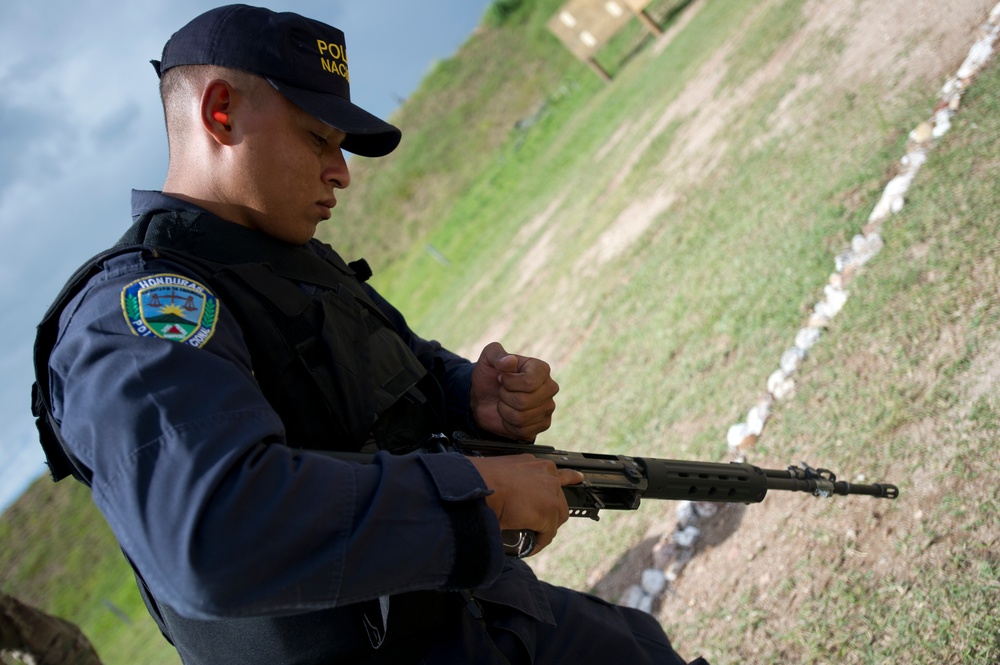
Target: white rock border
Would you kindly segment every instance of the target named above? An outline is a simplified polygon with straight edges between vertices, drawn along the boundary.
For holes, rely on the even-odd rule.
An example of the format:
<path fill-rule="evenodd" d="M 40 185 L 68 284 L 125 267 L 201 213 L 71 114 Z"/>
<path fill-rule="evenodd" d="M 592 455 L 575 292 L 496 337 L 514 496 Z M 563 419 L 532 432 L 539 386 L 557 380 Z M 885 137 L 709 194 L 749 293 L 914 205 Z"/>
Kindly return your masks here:
<path fill-rule="evenodd" d="M 852 239 L 850 247 L 834 257 L 835 268 L 823 290 L 823 298 L 816 303 L 806 325 L 796 333 L 793 344 L 782 354 L 778 367 L 766 380 L 767 395 L 749 410 L 745 421 L 732 425 L 727 432 L 727 450 L 736 461 L 745 461 L 747 452 L 762 434 L 774 403 L 790 398 L 795 388 L 794 375 L 799 365 L 846 303 L 850 293 L 846 288 L 861 267 L 878 254 L 884 246 L 881 230 L 885 222 L 903 209 L 909 189 L 934 143 L 951 129 L 951 120 L 960 108 L 963 93 L 993 55 L 1000 30 L 1000 3 L 998 3 L 978 31 L 978 37 L 957 72 L 942 87 L 931 117 L 910 131 L 905 154 L 900 161 L 898 174 L 886 184 L 864 227 Z M 652 613 L 656 602 L 669 588 L 691 559 L 702 530 L 717 514 L 718 505 L 713 503 L 682 501 L 677 504 L 675 530 L 663 537 L 653 548 L 654 566 L 644 571 L 639 582 L 627 588 L 619 602 L 623 605 Z"/>

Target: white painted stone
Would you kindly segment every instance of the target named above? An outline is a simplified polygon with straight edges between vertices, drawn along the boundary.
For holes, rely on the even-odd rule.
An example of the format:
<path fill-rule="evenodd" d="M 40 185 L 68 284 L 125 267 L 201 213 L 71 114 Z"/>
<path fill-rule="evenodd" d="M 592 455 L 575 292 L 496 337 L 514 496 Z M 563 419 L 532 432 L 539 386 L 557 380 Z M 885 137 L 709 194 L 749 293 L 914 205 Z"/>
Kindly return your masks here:
<path fill-rule="evenodd" d="M 750 429 L 746 423 L 739 423 L 731 426 L 727 432 L 727 444 L 730 449 L 735 449 L 743 442 L 745 438 L 751 434 Z"/>
<path fill-rule="evenodd" d="M 780 362 L 781 369 L 788 375 L 795 372 L 800 362 L 804 359 L 806 354 L 803 349 L 794 346 L 787 349 L 782 355 Z"/>
<path fill-rule="evenodd" d="M 747 415 L 747 419 L 746 423 L 750 433 L 759 436 L 762 432 L 770 413 L 770 402 L 765 400 L 750 409 Z"/>
<path fill-rule="evenodd" d="M 664 571 L 654 568 L 644 570 L 641 577 L 641 586 L 644 592 L 649 595 L 655 597 L 662 593 L 666 585 L 666 580 Z"/>
<path fill-rule="evenodd" d="M 678 525 L 682 527 L 686 526 L 696 521 L 698 516 L 696 511 L 692 502 L 688 501 L 680 501 L 675 509 L 675 513 Z"/>
<path fill-rule="evenodd" d="M 996 39 L 996 34 L 992 33 L 986 36 L 975 43 L 970 50 L 968 55 L 960 67 L 956 75 L 961 81 L 976 75 L 992 54 L 993 48 L 993 44 Z"/>
<path fill-rule="evenodd" d="M 813 327 L 807 327 L 799 330 L 795 338 L 794 346 L 806 352 L 814 346 L 821 336 L 821 330 Z"/>
<path fill-rule="evenodd" d="M 675 541 L 680 547 L 690 548 L 694 543 L 700 534 L 702 532 L 697 527 L 689 525 L 677 531 L 674 536 Z"/>
<path fill-rule="evenodd" d="M 768 392 L 776 399 L 781 400 L 790 395 L 794 388 L 794 381 L 780 368 L 769 376 L 767 383 Z"/>
<path fill-rule="evenodd" d="M 934 115 L 934 126 L 932 132 L 932 136 L 936 139 L 941 137 L 949 131 L 951 127 L 951 110 L 947 108 L 942 108 Z"/>
<path fill-rule="evenodd" d="M 619 602 L 622 605 L 636 610 L 645 595 L 642 589 L 639 585 L 632 585 L 627 588 Z"/>
<path fill-rule="evenodd" d="M 699 501 L 694 504 L 695 509 L 700 517 L 703 519 L 708 519 L 716 515 L 719 509 L 719 505 L 720 504 L 706 501 Z"/>

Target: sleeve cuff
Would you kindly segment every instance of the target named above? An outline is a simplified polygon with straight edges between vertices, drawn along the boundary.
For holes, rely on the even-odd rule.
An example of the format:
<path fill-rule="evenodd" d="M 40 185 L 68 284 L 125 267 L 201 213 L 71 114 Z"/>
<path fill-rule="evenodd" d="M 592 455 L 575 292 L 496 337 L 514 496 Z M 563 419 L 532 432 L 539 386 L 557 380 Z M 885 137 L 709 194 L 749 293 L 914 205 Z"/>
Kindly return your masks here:
<path fill-rule="evenodd" d="M 493 512 L 482 499 L 492 493 L 486 486 L 482 478 L 468 459 L 458 453 L 442 453 L 420 456 L 442 500 L 454 534 L 455 552 L 454 566 L 444 587 L 452 589 L 477 587 L 499 575 L 503 561 L 503 551 L 498 520 Z"/>
<path fill-rule="evenodd" d="M 421 455 L 420 458 L 432 479 L 440 497 L 446 502 L 460 502 L 484 498 L 493 493 L 488 488 L 473 464 L 463 454 L 452 452 Z"/>

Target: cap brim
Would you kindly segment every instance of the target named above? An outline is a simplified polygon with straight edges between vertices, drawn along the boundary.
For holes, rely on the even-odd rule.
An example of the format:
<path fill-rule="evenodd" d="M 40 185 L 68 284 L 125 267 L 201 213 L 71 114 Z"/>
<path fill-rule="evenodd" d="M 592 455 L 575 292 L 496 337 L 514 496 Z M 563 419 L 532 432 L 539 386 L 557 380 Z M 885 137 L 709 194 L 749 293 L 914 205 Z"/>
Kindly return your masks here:
<path fill-rule="evenodd" d="M 401 133 L 399 129 L 339 96 L 292 87 L 277 80 L 268 78 L 270 84 L 284 96 L 305 111 L 323 122 L 348 134 L 342 145 L 343 150 L 366 157 L 380 157 L 391 153 L 398 145 L 401 139 Z"/>

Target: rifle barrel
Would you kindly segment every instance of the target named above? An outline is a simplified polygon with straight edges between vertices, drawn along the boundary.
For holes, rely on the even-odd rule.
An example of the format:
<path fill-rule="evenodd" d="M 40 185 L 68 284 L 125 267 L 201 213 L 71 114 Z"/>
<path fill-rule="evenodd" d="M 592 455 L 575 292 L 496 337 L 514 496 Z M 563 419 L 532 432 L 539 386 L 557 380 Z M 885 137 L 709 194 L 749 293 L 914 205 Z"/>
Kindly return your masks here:
<path fill-rule="evenodd" d="M 804 469 L 790 467 L 786 470 L 764 470 L 767 480 L 768 489 L 809 492 L 817 496 L 844 495 L 865 495 L 881 498 L 894 499 L 898 497 L 898 489 L 895 485 L 883 483 L 867 484 L 852 483 L 844 481 L 837 481 L 834 475 L 827 471 L 813 469 L 804 464 Z"/>
<path fill-rule="evenodd" d="M 745 462 L 718 463 L 648 458 L 634 458 L 643 468 L 649 484 L 642 497 L 652 499 L 681 500 L 720 502 L 755 503 L 763 500 L 768 490 L 808 492 L 816 496 L 847 495 L 852 494 L 894 499 L 898 496 L 898 487 L 890 484 L 861 484 L 837 481 L 835 475 L 824 469 L 813 469 L 803 463 L 802 468 L 790 467 L 785 470 L 763 469 Z"/>

